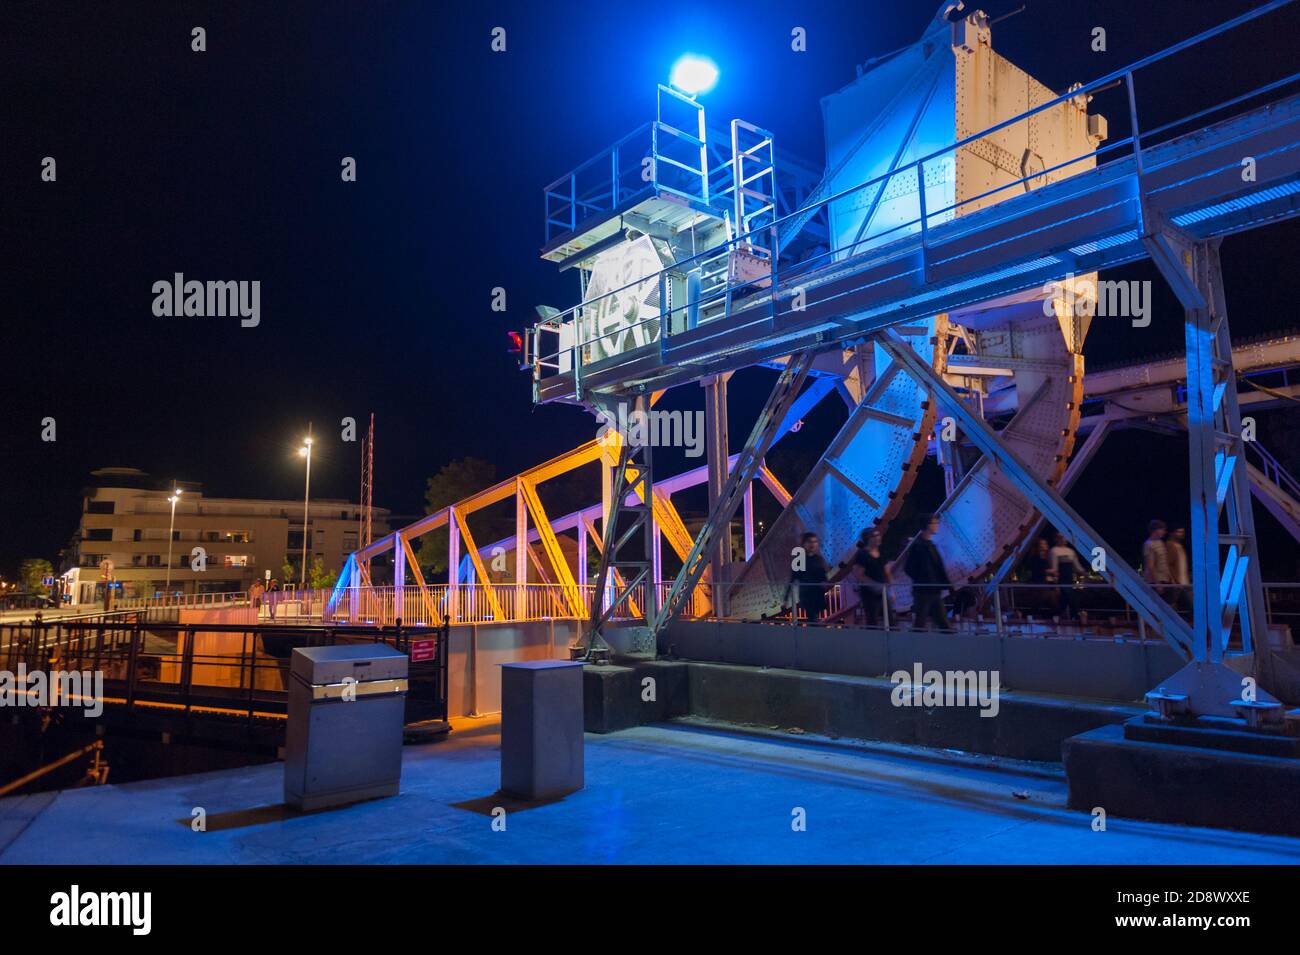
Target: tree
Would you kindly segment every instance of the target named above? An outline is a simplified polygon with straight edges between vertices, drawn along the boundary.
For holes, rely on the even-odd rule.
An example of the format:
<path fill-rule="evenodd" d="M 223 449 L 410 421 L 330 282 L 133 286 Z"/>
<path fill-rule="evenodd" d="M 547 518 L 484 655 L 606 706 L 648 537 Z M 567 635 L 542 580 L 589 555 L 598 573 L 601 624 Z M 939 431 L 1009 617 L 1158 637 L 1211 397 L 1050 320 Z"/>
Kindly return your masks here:
<path fill-rule="evenodd" d="M 28 592 L 38 594 L 48 594 L 49 588 L 42 583 L 42 578 L 53 575 L 53 568 L 51 562 L 42 558 L 26 558 L 20 562 L 19 575 Z"/>
<path fill-rule="evenodd" d="M 496 467 L 490 462 L 475 456 L 453 459 L 427 480 L 425 496 L 425 514 L 434 514 L 496 483 L 497 477 Z M 447 572 L 447 537 L 444 529 L 421 536 L 417 557 L 422 569 L 430 578 L 441 579 Z M 488 535 L 485 539 L 494 540 L 508 531 L 497 532 L 501 521 L 488 518 L 476 522 L 476 529 Z"/>
<path fill-rule="evenodd" d="M 308 573 L 308 587 L 318 590 L 332 588 L 336 583 L 339 571 L 326 569 L 323 561 L 320 557 L 315 557 L 309 566 Z"/>

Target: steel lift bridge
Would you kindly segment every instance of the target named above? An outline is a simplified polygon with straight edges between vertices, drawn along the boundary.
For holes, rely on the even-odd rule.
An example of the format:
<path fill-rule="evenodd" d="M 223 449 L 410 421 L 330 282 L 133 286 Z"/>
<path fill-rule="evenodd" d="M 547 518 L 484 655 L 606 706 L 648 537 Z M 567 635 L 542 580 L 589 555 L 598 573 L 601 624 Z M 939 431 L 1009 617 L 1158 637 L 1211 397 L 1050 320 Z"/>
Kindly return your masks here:
<path fill-rule="evenodd" d="M 954 585 L 997 585 L 1040 520 L 1051 522 L 1083 555 L 1105 554 L 1104 577 L 1189 663 L 1162 686 L 1163 706 L 1200 715 L 1235 716 L 1242 678 L 1224 663 L 1235 626 L 1243 654 L 1267 686 L 1268 642 L 1250 502 L 1251 478 L 1280 485 L 1267 462 L 1247 463 L 1218 250 L 1224 235 L 1293 217 L 1300 206 L 1300 72 L 1154 128 L 1143 128 L 1136 76 L 1175 57 L 1192 64 L 1211 41 L 1289 4 L 1275 1 L 1059 96 L 994 52 L 988 16 L 946 3 L 916 43 L 876 64 L 823 102 L 827 167 L 819 182 L 777 156 L 770 133 L 737 119 L 721 138 L 710 130 L 701 102 L 661 86 L 657 119 L 546 189 L 546 258 L 580 274 L 582 302 L 565 312 L 543 308 L 525 349 L 536 401 L 577 403 L 606 420 L 634 420 L 671 387 L 698 382 L 705 392 L 707 467 L 662 480 L 654 473 L 653 445 L 607 428 L 603 437 L 357 552 L 334 595 L 367 582 L 368 560 L 391 548 L 403 583 L 411 538 L 435 526 L 462 527 L 466 510 L 517 495 L 517 580 L 535 563 L 527 518 L 570 605 L 590 619 L 587 650 L 613 643 L 622 652 L 654 654 L 657 639 L 682 614 L 758 619 L 783 610 L 793 551 L 805 530 L 817 532 L 831 566 L 850 556 L 860 528 L 887 526 L 900 507 L 936 430 L 956 424 L 962 442 L 933 441 L 948 482 L 936 542 Z M 1061 496 L 1121 414 L 1106 406 L 1076 452 L 1086 388 L 1082 347 L 1096 309 L 1097 270 L 1145 258 L 1152 259 L 1185 308 L 1185 405 L 1160 410 L 1186 427 L 1190 449 L 1193 620 L 1189 626 Z M 824 397 L 834 392 L 850 406 L 846 422 L 802 485 L 787 492 L 764 467 L 770 447 Z M 739 454 L 728 453 L 727 380 L 738 369 L 758 365 L 780 369 L 776 382 Z M 604 462 L 601 502 L 552 524 L 536 497 L 536 483 L 596 459 Z M 702 481 L 709 487 L 709 516 L 691 536 L 669 499 L 677 489 Z M 587 588 L 586 547 L 579 547 L 576 581 L 555 535 L 570 528 L 593 539 L 601 555 L 595 588 Z M 1092 97 L 1115 88 L 1126 102 L 1128 135 L 1111 139 L 1106 119 L 1088 110 Z M 785 507 L 755 547 L 751 503 L 756 479 Z M 676 578 L 659 583 L 661 536 L 682 558 Z M 733 560 L 729 525 L 745 509 L 745 559 Z M 1278 368 L 1299 357 L 1294 337 L 1270 344 Z M 475 580 L 488 581 L 478 548 L 465 538 Z M 1262 690 L 1257 705 L 1273 719 L 1282 708 Z M 454 533 L 450 566 L 463 563 Z"/>

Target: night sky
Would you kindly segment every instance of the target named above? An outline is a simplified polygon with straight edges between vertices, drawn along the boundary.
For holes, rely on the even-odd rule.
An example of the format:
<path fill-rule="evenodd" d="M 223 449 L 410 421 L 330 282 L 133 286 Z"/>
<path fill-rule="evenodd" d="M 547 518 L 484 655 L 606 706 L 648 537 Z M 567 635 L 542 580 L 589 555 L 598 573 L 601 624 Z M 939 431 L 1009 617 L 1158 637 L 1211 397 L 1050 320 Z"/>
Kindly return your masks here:
<path fill-rule="evenodd" d="M 0 7 L 0 311 L 3 316 L 0 435 L 0 573 L 11 578 L 23 556 L 54 558 L 77 526 L 81 491 L 94 467 L 127 466 L 204 485 L 207 495 L 297 498 L 303 486 L 297 443 L 310 421 L 318 436 L 312 495 L 357 498 L 360 447 L 339 442 L 340 418 L 377 416 L 376 503 L 407 515 L 421 512 L 425 478 L 456 456 L 487 457 L 504 477 L 593 436 L 593 419 L 572 407 L 532 408 L 529 381 L 506 351 L 506 331 L 531 325 L 535 303 L 567 307 L 577 300 L 577 277 L 542 261 L 542 186 L 653 115 L 655 87 L 680 52 L 708 53 L 720 66 L 721 82 L 705 101 L 714 127 L 737 115 L 773 130 L 779 145 L 821 164 L 820 97 L 854 79 L 854 64 L 914 41 L 936 10 L 936 1 L 656 3 L 211 2 L 4 2 Z M 994 48 L 1055 89 L 1091 79 L 1256 5 L 1242 0 L 1089 3 L 1030 0 L 1026 11 L 994 27 Z M 1111 440 L 1072 499 L 1120 544 L 1135 547 L 1150 509 L 1174 522 L 1186 521 L 1186 444 L 1138 433 Z M 1290 8 L 1216 46 L 1213 59 L 1138 78 L 1143 123 L 1184 114 L 1295 70 L 1298 15 Z M 1237 338 L 1297 324 L 1287 293 L 1300 230 L 1293 223 L 1229 239 L 1224 247 L 1228 305 Z M 155 318 L 151 285 L 178 272 L 199 280 L 260 280 L 261 325 L 242 329 L 237 318 Z M 1182 351 L 1181 314 L 1158 278 L 1155 320 L 1144 332 L 1096 322 L 1087 350 L 1089 361 L 1111 362 Z M 741 374 L 733 388 L 733 450 L 744 435 L 770 378 L 758 371 Z M 844 412 L 829 406 L 787 444 L 788 466 L 823 447 Z M 1293 550 L 1259 510 L 1267 573 L 1294 574 Z M 1117 137 L 1127 128 L 1117 90 L 1097 99 Z M 1283 420 L 1272 449 L 1299 471 L 1293 428 Z M 358 182 L 340 181 L 342 157 L 356 157 Z M 791 28 L 807 29 L 808 52 L 790 51 Z M 58 182 L 41 182 L 42 157 L 56 157 Z M 1108 52 L 1089 49 L 1094 26 L 1107 29 Z M 490 51 L 494 26 L 506 28 L 507 52 Z M 205 27 L 207 52 L 191 51 L 192 27 Z M 1157 278 L 1145 264 L 1106 277 Z M 994 17 L 1020 6 L 1020 0 L 988 0 Z M 41 441 L 41 419 L 56 418 L 57 441 Z M 495 286 L 508 292 L 504 315 L 489 308 Z M 698 389 L 668 399 L 698 405 Z"/>

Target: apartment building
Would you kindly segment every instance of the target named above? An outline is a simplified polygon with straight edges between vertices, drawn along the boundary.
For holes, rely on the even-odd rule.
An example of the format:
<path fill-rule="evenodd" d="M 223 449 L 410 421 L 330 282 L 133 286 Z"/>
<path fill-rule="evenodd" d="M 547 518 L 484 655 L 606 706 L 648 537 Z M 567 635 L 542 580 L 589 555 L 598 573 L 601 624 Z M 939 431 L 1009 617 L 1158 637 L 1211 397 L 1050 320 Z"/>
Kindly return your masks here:
<path fill-rule="evenodd" d="M 170 498 L 173 486 L 134 468 L 104 468 L 92 472 L 93 484 L 85 490 L 79 529 L 63 554 L 62 580 L 74 603 L 91 603 L 101 599 L 104 560 L 111 561 L 113 580 L 121 583 L 121 596 L 151 596 L 158 593 L 197 593 L 245 590 L 256 579 L 283 579 L 286 557 L 294 569 L 295 584 L 303 550 L 303 500 L 208 498 L 194 482 L 182 482 L 173 520 Z M 332 499 L 312 499 L 307 527 L 309 564 L 318 557 L 329 571 L 339 571 L 349 554 L 359 546 L 361 505 Z M 388 510 L 374 508 L 373 531 L 376 538 L 389 530 Z M 171 530 L 169 569 L 169 526 Z"/>

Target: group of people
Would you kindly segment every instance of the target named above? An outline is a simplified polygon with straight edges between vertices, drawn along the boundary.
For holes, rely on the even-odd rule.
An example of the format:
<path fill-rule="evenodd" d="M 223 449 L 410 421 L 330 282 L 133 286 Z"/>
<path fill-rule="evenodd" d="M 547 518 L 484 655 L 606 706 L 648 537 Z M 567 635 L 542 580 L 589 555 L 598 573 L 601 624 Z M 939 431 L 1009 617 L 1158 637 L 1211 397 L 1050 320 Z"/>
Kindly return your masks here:
<path fill-rule="evenodd" d="M 276 598 L 269 595 L 279 593 L 281 589 L 280 581 L 272 578 L 265 585 L 259 580 L 254 580 L 248 591 L 250 603 L 260 616 L 260 609 L 265 598 L 271 619 L 275 619 Z"/>
<path fill-rule="evenodd" d="M 920 531 L 907 549 L 902 567 L 913 584 L 913 627 L 946 630 L 953 629 L 943 606 L 943 592 L 950 587 L 948 575 L 933 537 L 940 525 L 937 516 L 927 515 L 922 518 Z M 863 528 L 848 571 L 856 587 L 865 625 L 879 626 L 888 610 L 889 587 L 893 583 L 894 563 L 884 558 L 881 550 L 882 534 L 874 528 Z M 820 549 L 820 541 L 816 533 L 808 532 L 801 537 L 802 554 L 792 573 L 791 588 L 793 593 L 792 612 L 795 620 L 802 614 L 808 622 L 815 623 L 825 613 L 830 582 L 829 566 Z"/>
<path fill-rule="evenodd" d="M 1188 557 L 1185 545 L 1186 531 L 1179 525 L 1170 530 L 1164 521 L 1155 518 L 1148 524 L 1148 536 L 1142 547 L 1142 571 L 1144 579 L 1169 603 L 1177 609 L 1186 610 L 1190 601 L 1190 578 Z"/>
<path fill-rule="evenodd" d="M 1077 583 L 1089 572 L 1063 534 L 1057 532 L 1049 543 L 1048 537 L 1038 538 L 1023 566 L 1025 582 L 1042 587 L 1029 600 L 1066 620 L 1079 616 Z M 952 630 L 942 599 L 945 590 L 953 589 L 933 537 L 940 523 L 936 515 L 923 516 L 920 531 L 907 547 L 902 566 L 913 587 L 913 628 Z M 1142 550 L 1142 572 L 1145 580 L 1176 609 L 1186 609 L 1189 601 L 1189 565 L 1183 526 L 1168 530 L 1164 520 L 1151 520 Z M 865 626 L 879 626 L 890 611 L 889 592 L 897 562 L 886 560 L 881 552 L 882 534 L 874 528 L 863 529 L 847 571 L 857 591 Z M 801 553 L 791 574 L 792 616 L 815 624 L 827 611 L 831 574 L 817 535 L 807 531 L 800 540 Z M 953 597 L 956 612 L 960 597 Z"/>
<path fill-rule="evenodd" d="M 1063 619 L 1071 619 L 1078 615 L 1078 593 L 1073 585 L 1086 574 L 1086 568 L 1081 564 L 1075 551 L 1069 544 L 1064 534 L 1058 532 L 1054 536 L 1050 545 L 1046 537 L 1039 538 L 1024 564 L 1028 584 L 1054 587 L 1054 590 L 1045 590 L 1030 596 L 1028 604 L 1038 603 L 1044 610 L 1053 611 Z"/>

